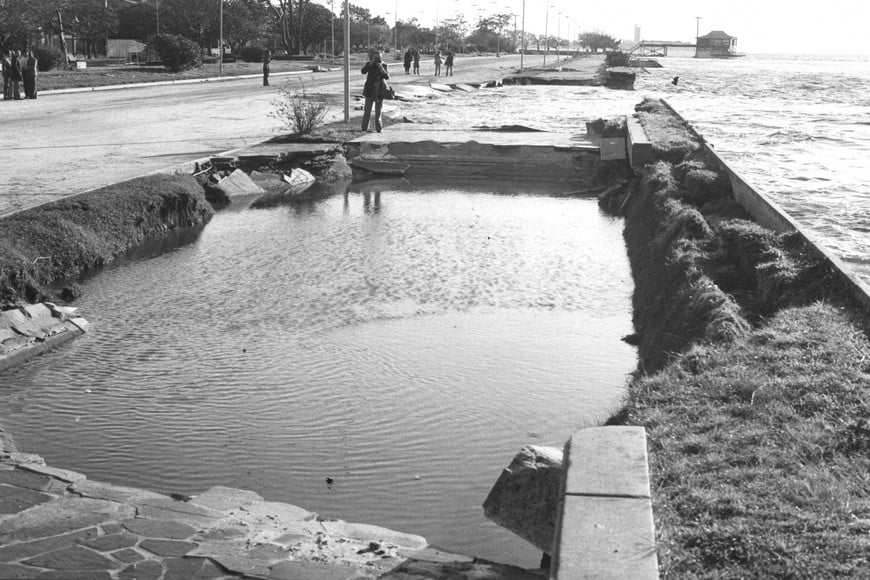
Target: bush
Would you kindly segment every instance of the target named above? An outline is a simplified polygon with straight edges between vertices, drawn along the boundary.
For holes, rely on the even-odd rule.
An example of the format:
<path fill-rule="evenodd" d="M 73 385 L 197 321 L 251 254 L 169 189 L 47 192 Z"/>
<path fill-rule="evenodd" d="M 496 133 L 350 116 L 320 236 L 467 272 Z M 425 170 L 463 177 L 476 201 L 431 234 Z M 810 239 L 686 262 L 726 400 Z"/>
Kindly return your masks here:
<path fill-rule="evenodd" d="M 240 49 L 239 54 L 242 61 L 249 62 L 262 62 L 264 51 L 265 53 L 265 48 L 258 45 L 252 46 L 244 46 Z"/>
<path fill-rule="evenodd" d="M 66 60 L 64 54 L 58 48 L 50 46 L 35 46 L 33 50 L 34 55 L 37 59 L 37 69 L 41 72 L 45 72 L 66 65 Z"/>
<path fill-rule="evenodd" d="M 184 37 L 172 35 L 159 35 L 154 42 L 154 48 L 160 56 L 162 63 L 166 69 L 172 72 L 178 72 L 195 68 L 199 66 L 201 53 L 200 48 L 196 43 Z"/>
<path fill-rule="evenodd" d="M 626 53 L 619 51 L 613 52 L 608 52 L 606 56 L 606 67 L 626 67 L 630 65 L 630 55 Z"/>
<path fill-rule="evenodd" d="M 295 91 L 289 88 L 283 88 L 278 99 L 274 103 L 277 109 L 270 114 L 283 122 L 297 135 L 305 135 L 309 134 L 322 125 L 324 119 L 329 109 L 329 105 L 326 95 L 320 94 L 309 94 L 303 87 L 300 91 Z"/>

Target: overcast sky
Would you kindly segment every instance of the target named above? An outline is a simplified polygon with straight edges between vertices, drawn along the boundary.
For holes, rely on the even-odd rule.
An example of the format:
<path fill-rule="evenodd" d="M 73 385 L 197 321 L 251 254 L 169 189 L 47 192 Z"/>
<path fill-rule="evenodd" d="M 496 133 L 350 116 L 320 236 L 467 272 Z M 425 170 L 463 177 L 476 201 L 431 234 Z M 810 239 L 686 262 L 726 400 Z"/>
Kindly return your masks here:
<path fill-rule="evenodd" d="M 576 36 L 576 32 L 599 29 L 620 39 L 633 39 L 635 25 L 640 26 L 642 39 L 694 41 L 698 16 L 700 35 L 713 30 L 722 30 L 737 38 L 737 51 L 749 53 L 870 54 L 870 0 L 827 0 L 823 2 L 785 2 L 781 0 L 721 0 L 715 1 L 663 0 L 656 2 L 645 0 L 603 1 L 563 0 L 525 0 L 526 31 L 543 34 L 546 26 L 551 34 Z M 519 0 L 357 0 L 350 3 L 368 8 L 373 15 L 382 15 L 392 24 L 397 10 L 399 21 L 415 17 L 424 26 L 434 26 L 437 17 L 440 21 L 462 12 L 468 21 L 475 23 L 481 15 L 500 13 L 516 13 L 517 28 L 522 28 L 523 1 Z M 340 9 L 341 0 L 333 2 L 337 13 Z M 328 7 L 331 0 L 319 0 Z"/>

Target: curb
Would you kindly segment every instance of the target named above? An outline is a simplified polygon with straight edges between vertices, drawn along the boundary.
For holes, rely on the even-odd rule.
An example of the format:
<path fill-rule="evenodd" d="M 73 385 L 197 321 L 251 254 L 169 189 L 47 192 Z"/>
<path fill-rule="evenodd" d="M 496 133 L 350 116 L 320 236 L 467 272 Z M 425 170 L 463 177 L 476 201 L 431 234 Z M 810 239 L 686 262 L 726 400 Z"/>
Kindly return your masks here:
<path fill-rule="evenodd" d="M 247 79 L 260 78 L 263 76 L 259 74 L 252 74 L 204 78 L 198 79 L 188 79 L 164 81 L 145 82 L 111 85 L 88 87 L 79 87 L 63 89 L 43 90 L 39 91 L 39 95 L 54 95 L 114 90 L 160 86 L 204 83 L 211 82 L 222 82 Z M 275 73 L 271 73 L 269 77 L 285 76 L 307 74 L 314 74 L 316 71 L 306 70 L 299 71 L 288 71 Z"/>

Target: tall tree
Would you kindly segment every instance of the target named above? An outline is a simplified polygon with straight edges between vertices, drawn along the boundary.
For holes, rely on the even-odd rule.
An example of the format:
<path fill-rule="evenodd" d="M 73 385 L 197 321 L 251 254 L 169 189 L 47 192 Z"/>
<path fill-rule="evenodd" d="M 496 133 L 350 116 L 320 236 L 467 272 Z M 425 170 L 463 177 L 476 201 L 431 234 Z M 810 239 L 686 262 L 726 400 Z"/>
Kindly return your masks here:
<path fill-rule="evenodd" d="M 199 44 L 202 50 L 207 47 L 219 37 L 220 5 L 220 0 L 163 0 L 160 5 L 161 17 L 161 33 L 169 33 L 185 37 Z"/>
<path fill-rule="evenodd" d="M 108 38 L 110 34 L 114 34 L 118 28 L 118 19 L 114 4 L 100 0 L 71 0 L 68 10 L 72 18 L 69 29 L 76 34 L 85 44 L 85 52 L 88 58 L 96 56 L 98 44 Z"/>
<path fill-rule="evenodd" d="M 277 0 L 272 5 L 276 26 L 281 36 L 284 46 L 288 53 L 300 53 L 302 49 L 302 24 L 310 4 L 310 0 Z"/>

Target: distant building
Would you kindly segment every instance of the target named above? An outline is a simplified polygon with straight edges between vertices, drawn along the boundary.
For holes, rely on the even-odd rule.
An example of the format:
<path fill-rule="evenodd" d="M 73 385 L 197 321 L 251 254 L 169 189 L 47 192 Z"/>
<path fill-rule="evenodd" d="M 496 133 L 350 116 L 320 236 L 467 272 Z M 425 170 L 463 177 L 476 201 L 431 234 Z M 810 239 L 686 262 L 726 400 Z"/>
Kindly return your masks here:
<path fill-rule="evenodd" d="M 733 37 L 720 30 L 716 30 L 697 38 L 695 58 L 724 58 L 740 56 L 736 51 L 736 37 Z"/>
<path fill-rule="evenodd" d="M 638 44 L 641 40 L 641 28 L 639 25 L 635 25 L 634 30 L 634 42 Z"/>

